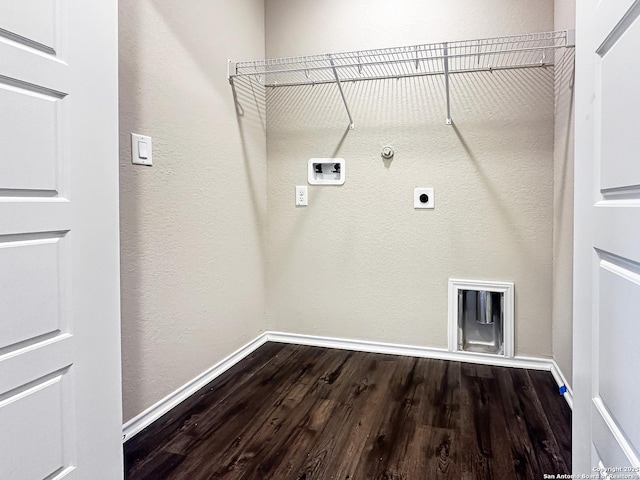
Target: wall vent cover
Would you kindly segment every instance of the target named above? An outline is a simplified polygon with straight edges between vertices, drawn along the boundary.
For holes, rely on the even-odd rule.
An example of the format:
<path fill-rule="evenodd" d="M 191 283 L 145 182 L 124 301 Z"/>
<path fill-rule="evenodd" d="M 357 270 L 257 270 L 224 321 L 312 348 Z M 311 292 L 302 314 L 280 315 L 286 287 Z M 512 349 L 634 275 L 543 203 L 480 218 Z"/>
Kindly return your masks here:
<path fill-rule="evenodd" d="M 499 355 L 510 358 L 514 356 L 514 284 L 505 282 L 470 280 L 449 279 L 449 290 L 448 341 L 449 351 L 482 354 Z"/>

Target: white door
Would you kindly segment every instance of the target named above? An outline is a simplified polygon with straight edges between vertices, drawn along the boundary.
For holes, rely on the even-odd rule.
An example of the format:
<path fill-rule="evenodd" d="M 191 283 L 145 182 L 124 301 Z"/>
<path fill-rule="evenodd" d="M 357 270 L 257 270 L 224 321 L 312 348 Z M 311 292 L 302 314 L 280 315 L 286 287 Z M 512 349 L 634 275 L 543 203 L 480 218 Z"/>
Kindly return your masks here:
<path fill-rule="evenodd" d="M 0 0 L 0 478 L 8 480 L 76 479 L 90 480 L 122 478 L 121 434 L 119 303 L 117 109 L 117 0 L 83 1 L 51 0 Z"/>
<path fill-rule="evenodd" d="M 574 415 L 573 419 L 574 473 L 592 473 L 599 468 L 607 468 L 614 478 L 640 478 L 640 343 L 640 18 L 640 0 L 581 0 L 577 2 L 576 73 L 576 112 L 574 322 Z"/>

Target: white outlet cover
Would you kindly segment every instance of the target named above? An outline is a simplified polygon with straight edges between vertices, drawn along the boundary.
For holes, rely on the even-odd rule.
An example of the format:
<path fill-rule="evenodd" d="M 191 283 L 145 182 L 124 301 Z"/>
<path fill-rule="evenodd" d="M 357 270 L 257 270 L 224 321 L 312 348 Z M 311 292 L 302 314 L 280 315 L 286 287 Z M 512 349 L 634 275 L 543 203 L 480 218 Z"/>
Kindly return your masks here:
<path fill-rule="evenodd" d="M 308 204 L 308 187 L 306 186 L 296 186 L 296 192 L 295 205 L 298 206 L 307 206 Z"/>
<path fill-rule="evenodd" d="M 414 209 L 435 209 L 435 204 L 434 187 L 414 187 Z M 423 195 L 427 195 L 427 201 L 423 203 Z"/>

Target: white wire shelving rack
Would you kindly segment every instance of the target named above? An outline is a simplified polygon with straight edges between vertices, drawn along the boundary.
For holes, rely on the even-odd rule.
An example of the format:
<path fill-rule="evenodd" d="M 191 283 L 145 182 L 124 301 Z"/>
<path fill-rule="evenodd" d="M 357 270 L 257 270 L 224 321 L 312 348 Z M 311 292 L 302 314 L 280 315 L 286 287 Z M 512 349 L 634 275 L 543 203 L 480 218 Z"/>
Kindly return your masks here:
<path fill-rule="evenodd" d="M 354 122 L 342 86 L 343 82 L 436 75 L 444 75 L 446 95 L 446 124 L 452 124 L 450 102 L 449 75 L 456 73 L 545 66 L 553 64 L 556 49 L 575 46 L 575 30 L 556 31 L 477 39 L 368 50 L 239 62 L 228 61 L 228 77 L 230 82 L 239 77 L 247 77 L 266 87 L 278 87 L 335 83 L 343 100 L 349 119 L 349 128 L 354 129 Z"/>

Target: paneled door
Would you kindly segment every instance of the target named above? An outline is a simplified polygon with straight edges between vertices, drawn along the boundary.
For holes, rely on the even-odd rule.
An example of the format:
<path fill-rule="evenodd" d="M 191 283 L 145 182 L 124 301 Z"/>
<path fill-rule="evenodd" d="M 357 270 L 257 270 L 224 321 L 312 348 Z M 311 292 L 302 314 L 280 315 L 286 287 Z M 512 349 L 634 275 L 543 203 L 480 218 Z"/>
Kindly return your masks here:
<path fill-rule="evenodd" d="M 576 73 L 576 161 L 574 305 L 574 473 L 598 474 L 601 469 L 615 478 L 640 478 L 640 374 L 640 149 L 640 0 L 581 0 L 577 2 Z"/>
<path fill-rule="evenodd" d="M 117 2 L 113 0 L 87 1 L 51 0 L 0 0 L 0 478 L 8 480 L 99 479 L 122 479 L 121 430 L 119 307 L 117 102 Z"/>

